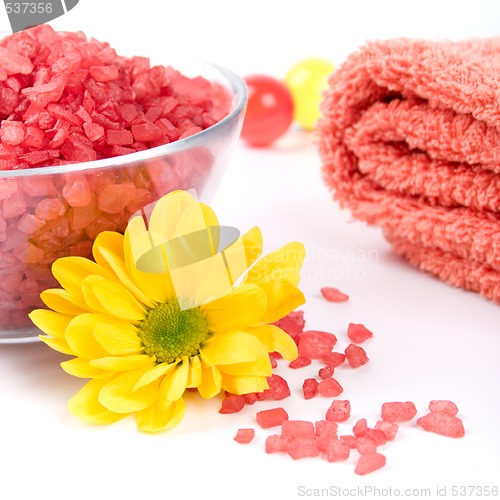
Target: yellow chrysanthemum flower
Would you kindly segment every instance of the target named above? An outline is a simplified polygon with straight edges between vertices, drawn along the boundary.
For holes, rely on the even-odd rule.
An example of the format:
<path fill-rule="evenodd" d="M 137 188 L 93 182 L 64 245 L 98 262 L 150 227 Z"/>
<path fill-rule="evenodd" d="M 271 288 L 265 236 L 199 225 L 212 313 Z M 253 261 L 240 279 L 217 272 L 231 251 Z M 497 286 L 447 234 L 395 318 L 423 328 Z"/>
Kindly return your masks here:
<path fill-rule="evenodd" d="M 46 334 L 39 337 L 51 348 L 75 357 L 60 364 L 68 374 L 91 380 L 68 402 L 71 413 L 91 423 L 111 423 L 134 413 L 138 426 L 143 431 L 156 432 L 171 428 L 181 420 L 185 412 L 184 391 L 195 387 L 203 398 L 211 398 L 225 390 L 238 395 L 268 389 L 267 378 L 272 371 L 268 352 L 278 351 L 286 360 L 296 359 L 297 349 L 293 339 L 273 323 L 304 303 L 304 296 L 297 287 L 304 254 L 302 243 L 290 243 L 258 260 L 262 250 L 262 238 L 259 228 L 253 228 L 221 251 L 219 224 L 213 211 L 186 192 L 178 191 L 165 196 L 155 204 L 147 229 L 142 217 L 133 217 L 123 235 L 113 232 L 102 232 L 93 244 L 94 261 L 79 257 L 62 257 L 53 264 L 52 271 L 62 288 L 45 290 L 40 296 L 49 309 L 37 309 L 30 314 L 31 321 Z M 210 259 L 206 254 L 207 244 L 210 248 Z"/>

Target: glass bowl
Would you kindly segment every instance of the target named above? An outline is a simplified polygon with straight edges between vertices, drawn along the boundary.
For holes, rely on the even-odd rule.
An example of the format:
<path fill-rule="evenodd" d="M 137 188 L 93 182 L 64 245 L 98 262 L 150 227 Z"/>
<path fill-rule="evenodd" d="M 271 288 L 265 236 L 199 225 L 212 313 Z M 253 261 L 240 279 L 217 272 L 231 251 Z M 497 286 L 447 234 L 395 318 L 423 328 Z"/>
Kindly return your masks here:
<path fill-rule="evenodd" d="M 14 343 L 35 341 L 41 332 L 29 321 L 28 313 L 35 308 L 44 306 L 39 297 L 41 290 L 59 286 L 51 273 L 51 265 L 57 258 L 69 255 L 78 255 L 91 258 L 92 243 L 99 232 L 106 230 L 123 232 L 131 215 L 171 191 L 194 189 L 200 200 L 210 203 L 222 178 L 233 148 L 239 138 L 247 100 L 246 85 L 240 77 L 225 68 L 209 64 L 172 63 L 172 67 L 189 77 L 199 76 L 224 86 L 232 94 L 232 106 L 227 116 L 207 129 L 185 138 L 147 150 L 107 159 L 57 166 L 4 171 L 0 171 L 0 343 Z M 42 223 L 36 215 L 37 206 L 51 207 L 51 203 L 65 211 L 49 217 Z M 87 202 L 75 201 L 72 207 L 70 193 L 83 189 L 87 194 Z"/>

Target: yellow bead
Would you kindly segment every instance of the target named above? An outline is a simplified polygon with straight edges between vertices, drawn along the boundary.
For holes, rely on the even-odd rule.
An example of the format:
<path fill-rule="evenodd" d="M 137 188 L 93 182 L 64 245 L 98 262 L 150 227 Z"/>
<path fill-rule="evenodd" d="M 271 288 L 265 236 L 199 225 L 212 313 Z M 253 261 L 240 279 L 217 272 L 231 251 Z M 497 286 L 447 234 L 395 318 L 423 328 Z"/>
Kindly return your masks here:
<path fill-rule="evenodd" d="M 312 130 L 320 116 L 320 111 L 319 107 L 322 99 L 322 95 L 327 86 L 328 76 L 334 71 L 334 66 L 329 62 L 325 60 L 317 58 L 309 58 L 301 61 L 294 65 L 287 73 L 284 82 L 291 92 L 294 102 L 294 119 L 299 125 L 308 130 Z"/>

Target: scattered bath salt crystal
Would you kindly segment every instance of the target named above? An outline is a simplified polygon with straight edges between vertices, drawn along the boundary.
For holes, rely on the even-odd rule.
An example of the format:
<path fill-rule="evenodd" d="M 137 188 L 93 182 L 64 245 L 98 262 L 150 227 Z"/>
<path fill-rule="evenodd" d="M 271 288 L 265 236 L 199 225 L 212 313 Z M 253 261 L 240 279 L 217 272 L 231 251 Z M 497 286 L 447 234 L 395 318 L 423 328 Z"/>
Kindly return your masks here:
<path fill-rule="evenodd" d="M 340 441 L 345 442 L 350 449 L 356 449 L 356 446 L 357 440 L 354 436 L 350 435 L 341 435 L 339 438 Z"/>
<path fill-rule="evenodd" d="M 458 413 L 458 409 L 455 403 L 447 400 L 432 400 L 428 407 L 431 412 L 435 412 L 446 413 L 450 415 L 454 416 Z"/>
<path fill-rule="evenodd" d="M 362 324 L 357 324 L 349 323 L 348 330 L 347 334 L 349 338 L 353 343 L 358 344 L 363 342 L 372 337 L 373 333 L 369 330 Z"/>
<path fill-rule="evenodd" d="M 331 378 L 333 375 L 335 370 L 333 366 L 331 365 L 326 365 L 318 371 L 318 376 L 323 379 Z"/>
<path fill-rule="evenodd" d="M 276 400 L 281 400 L 286 398 L 291 395 L 290 389 L 288 384 L 284 378 L 277 374 L 274 374 L 266 378 L 269 386 L 270 395 L 269 399 Z"/>
<path fill-rule="evenodd" d="M 272 368 L 276 368 L 278 366 L 277 359 L 281 359 L 283 357 L 277 352 L 270 352 L 269 355 Z"/>
<path fill-rule="evenodd" d="M 223 414 L 227 414 L 234 413 L 241 411 L 245 405 L 245 401 L 243 396 L 239 395 L 228 395 L 223 399 L 219 413 Z"/>
<path fill-rule="evenodd" d="M 358 460 L 355 469 L 355 473 L 359 475 L 364 475 L 370 473 L 379 469 L 386 465 L 386 457 L 379 453 L 375 452 L 371 453 L 362 454 Z"/>
<path fill-rule="evenodd" d="M 398 430 L 398 424 L 394 423 L 387 422 L 382 420 L 378 420 L 375 426 L 375 430 L 379 430 L 383 432 L 385 435 L 387 440 L 392 442 L 395 438 L 397 434 Z"/>
<path fill-rule="evenodd" d="M 317 389 L 318 393 L 324 396 L 331 397 L 335 397 L 339 395 L 343 392 L 343 388 L 338 381 L 333 378 L 322 379 L 318 384 Z"/>
<path fill-rule="evenodd" d="M 350 447 L 347 441 L 338 439 L 340 440 L 330 440 L 327 445 L 326 450 L 326 457 L 329 462 L 333 462 L 344 461 L 348 459 L 350 454 Z"/>
<path fill-rule="evenodd" d="M 331 302 L 344 302 L 348 300 L 349 300 L 349 296 L 337 289 L 332 287 L 325 287 L 321 289 L 321 293 L 325 299 Z"/>
<path fill-rule="evenodd" d="M 319 456 L 319 451 L 317 443 L 315 437 L 297 437 L 288 443 L 286 450 L 290 457 L 291 457 L 295 460 L 301 459 L 307 457 L 315 457 Z"/>
<path fill-rule="evenodd" d="M 337 437 L 338 425 L 337 423 L 332 421 L 326 420 L 320 420 L 315 422 L 315 428 L 316 436 L 319 437 L 326 435 Z"/>
<path fill-rule="evenodd" d="M 359 419 L 353 427 L 353 433 L 356 438 L 362 437 L 367 432 L 368 428 L 366 418 L 361 418 L 363 419 Z"/>
<path fill-rule="evenodd" d="M 265 429 L 281 425 L 284 420 L 288 420 L 288 413 L 281 407 L 265 410 L 257 412 L 256 417 L 257 422 L 259 426 Z"/>
<path fill-rule="evenodd" d="M 273 435 L 267 436 L 265 444 L 265 449 L 266 453 L 273 453 L 286 452 L 290 444 L 295 438 L 292 436 L 277 434 Z"/>
<path fill-rule="evenodd" d="M 315 436 L 315 430 L 314 425 L 311 421 L 295 420 L 284 420 L 281 425 L 282 429 L 281 431 L 282 435 L 289 435 L 295 437 L 310 437 Z"/>
<path fill-rule="evenodd" d="M 403 422 L 412 420 L 417 414 L 417 410 L 413 402 L 387 402 L 382 404 L 381 414 L 382 420 L 390 423 L 399 422 Z"/>
<path fill-rule="evenodd" d="M 364 454 L 376 453 L 377 449 L 377 445 L 375 441 L 368 437 L 360 437 L 356 439 L 356 448 L 359 453 L 363 455 Z"/>
<path fill-rule="evenodd" d="M 349 400 L 334 400 L 331 404 L 326 413 L 325 419 L 330 421 L 337 422 L 343 422 L 347 421 L 350 417 L 351 407 Z"/>
<path fill-rule="evenodd" d="M 331 366 L 335 368 L 340 365 L 344 363 L 346 356 L 344 353 L 334 352 L 328 352 L 322 359 L 322 360 L 325 365 Z"/>
<path fill-rule="evenodd" d="M 305 356 L 298 356 L 295 360 L 291 361 L 288 366 L 293 369 L 296 369 L 304 367 L 310 365 L 312 361 L 311 359 Z"/>
<path fill-rule="evenodd" d="M 355 344 L 349 344 L 345 351 L 346 358 L 350 366 L 354 368 L 357 368 L 366 364 L 369 360 L 366 354 L 366 352 L 362 347 Z"/>
<path fill-rule="evenodd" d="M 457 417 L 448 413 L 442 412 L 432 412 L 418 419 L 417 420 L 417 425 L 429 432 L 433 432 L 448 437 L 459 438 L 465 435 L 464 427 L 462 421 Z"/>
<path fill-rule="evenodd" d="M 255 430 L 252 428 L 241 428 L 243 429 L 238 429 L 238 430 L 234 438 L 235 441 L 241 444 L 247 444 L 251 442 L 254 438 L 255 436 Z"/>
<path fill-rule="evenodd" d="M 299 355 L 308 357 L 312 359 L 320 359 L 332 351 L 333 348 L 337 341 L 337 337 L 333 334 L 328 332 L 314 330 L 310 330 L 302 333 L 299 338 L 298 351 Z"/>
<path fill-rule="evenodd" d="M 316 395 L 319 383 L 316 379 L 312 378 L 308 378 L 303 381 L 302 388 L 304 397 L 306 400 L 312 398 Z"/>
<path fill-rule="evenodd" d="M 295 340 L 304 330 L 305 323 L 304 316 L 304 311 L 293 311 L 278 321 L 274 323 L 274 324 L 282 329 L 287 333 Z"/>

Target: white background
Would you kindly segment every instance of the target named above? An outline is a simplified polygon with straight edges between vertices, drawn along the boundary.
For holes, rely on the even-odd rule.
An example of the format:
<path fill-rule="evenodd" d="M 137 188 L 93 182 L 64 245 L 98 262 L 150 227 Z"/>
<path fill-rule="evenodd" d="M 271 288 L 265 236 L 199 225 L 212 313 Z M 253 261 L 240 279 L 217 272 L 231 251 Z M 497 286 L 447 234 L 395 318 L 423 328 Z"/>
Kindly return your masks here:
<path fill-rule="evenodd" d="M 329 463 L 319 458 L 294 461 L 288 456 L 264 453 L 265 431 L 255 425 L 255 411 L 281 405 L 293 419 L 320 420 L 331 402 L 321 396 L 305 402 L 301 394 L 302 379 L 316 375 L 318 364 L 294 371 L 282 363 L 277 371 L 288 379 L 293 396 L 279 403 L 260 402 L 234 415 L 219 415 L 220 400 L 204 401 L 189 397 L 186 419 L 171 432 L 151 436 L 137 432 L 133 417 L 108 427 L 93 427 L 74 418 L 66 411 L 66 402 L 84 383 L 64 373 L 58 364 L 66 358 L 40 344 L 0 345 L 0 499 L 152 498 L 158 499 L 215 497 L 225 499 L 269 498 L 288 499 L 320 493 L 324 496 L 346 496 L 348 488 L 380 488 L 376 496 L 396 497 L 395 489 L 430 489 L 434 499 L 437 486 L 452 499 L 452 486 L 500 486 L 500 392 L 500 308 L 477 295 L 454 289 L 412 268 L 395 255 L 378 230 L 353 221 L 333 203 L 320 178 L 320 164 L 311 135 L 294 128 L 270 149 L 252 149 L 239 142 L 227 173 L 212 204 L 223 223 L 245 230 L 259 224 L 269 251 L 295 239 L 305 243 L 308 254 L 302 277 L 307 328 L 333 331 L 339 338 L 339 350 L 347 345 L 346 330 L 349 322 L 365 323 L 375 334 L 365 345 L 371 362 L 357 370 L 341 368 L 336 375 L 353 407 L 351 422 L 341 428 L 347 434 L 358 418 L 364 417 L 374 426 L 384 401 L 414 401 L 421 416 L 431 399 L 452 399 L 459 407 L 467 435 L 457 440 L 424 432 L 413 423 L 403 425 L 397 439 L 380 450 L 387 456 L 387 467 L 363 478 L 353 474 L 356 453 L 345 463 Z M 324 57 L 338 64 L 366 40 L 399 36 L 442 38 L 500 35 L 500 3 L 496 1 L 287 1 L 118 1 L 81 0 L 74 10 L 51 24 L 58 30 L 79 30 L 109 43 L 124 55 L 144 55 L 166 62 L 180 54 L 225 65 L 243 76 L 257 72 L 282 77 L 290 66 L 304 57 Z M 336 286 L 352 296 L 349 303 L 329 304 L 318 294 L 321 286 Z M 257 438 L 247 446 L 232 441 L 237 428 L 254 426 Z M 0 28 L 8 29 L 7 17 L 1 8 Z"/>

